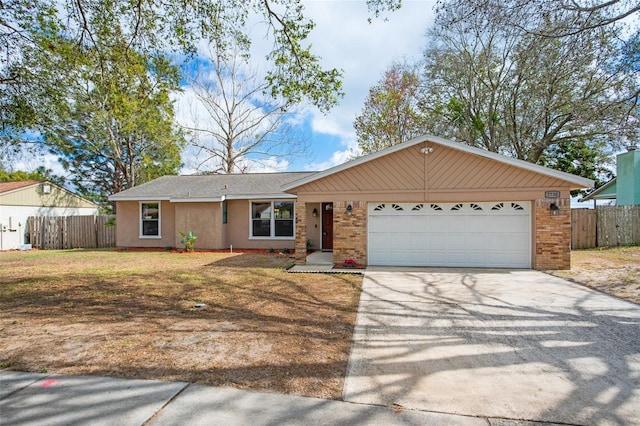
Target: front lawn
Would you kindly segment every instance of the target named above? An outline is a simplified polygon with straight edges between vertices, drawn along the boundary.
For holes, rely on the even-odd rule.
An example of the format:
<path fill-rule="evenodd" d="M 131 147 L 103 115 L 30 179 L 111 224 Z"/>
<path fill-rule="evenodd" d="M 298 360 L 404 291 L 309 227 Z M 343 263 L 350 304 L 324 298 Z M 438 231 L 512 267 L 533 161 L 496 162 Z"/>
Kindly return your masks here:
<path fill-rule="evenodd" d="M 571 270 L 559 271 L 550 271 L 551 274 L 577 282 L 609 294 L 635 302 L 640 304 L 640 247 L 636 246 L 629 247 L 603 248 L 584 250 L 575 250 L 571 252 Z"/>
<path fill-rule="evenodd" d="M 0 252 L 0 367 L 17 370 L 69 374 L 86 374 L 149 379 L 174 380 L 328 398 L 340 398 L 348 358 L 362 278 L 352 275 L 288 274 L 283 268 L 291 263 L 290 257 L 279 254 L 190 253 L 100 250 Z"/>

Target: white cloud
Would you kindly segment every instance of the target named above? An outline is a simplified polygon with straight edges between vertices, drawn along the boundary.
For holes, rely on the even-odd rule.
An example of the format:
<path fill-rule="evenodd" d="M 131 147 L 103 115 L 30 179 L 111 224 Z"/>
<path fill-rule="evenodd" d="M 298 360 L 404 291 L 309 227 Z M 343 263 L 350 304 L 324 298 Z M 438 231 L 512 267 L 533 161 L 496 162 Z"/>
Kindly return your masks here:
<path fill-rule="evenodd" d="M 404 1 L 401 10 L 386 15 L 387 21 L 383 18 L 373 18 L 372 23 L 368 23 L 367 19 L 370 15 L 364 1 L 304 1 L 307 15 L 316 22 L 316 27 L 313 31 L 310 38 L 314 53 L 322 57 L 323 67 L 333 67 L 344 70 L 344 80 L 343 85 L 345 96 L 337 107 L 325 116 L 317 110 L 313 112 L 312 125 L 313 131 L 339 137 L 347 150 L 331 154 L 331 158 L 317 164 L 332 164 L 336 161 L 349 158 L 348 149 L 354 147 L 355 133 L 353 129 L 353 122 L 362 109 L 370 88 L 377 83 L 392 61 L 407 58 L 418 58 L 424 48 L 424 33 L 433 20 L 434 0 L 412 1 Z"/>
<path fill-rule="evenodd" d="M 424 33 L 433 20 L 433 8 L 435 0 L 405 0 L 401 9 L 380 18 L 372 17 L 371 25 L 367 18 L 371 17 L 363 0 L 348 1 L 306 0 L 304 13 L 317 24 L 307 41 L 312 45 L 312 52 L 322 58 L 322 66 L 326 68 L 336 68 L 344 71 L 343 89 L 345 93 L 339 104 L 326 115 L 314 108 L 307 108 L 305 113 L 313 134 L 311 148 L 317 161 L 305 164 L 303 168 L 307 170 L 322 170 L 342 163 L 352 157 L 357 145 L 353 125 L 356 115 L 360 113 L 369 90 L 377 82 L 392 61 L 407 58 L 418 58 L 424 48 Z M 176 99 L 176 110 L 178 123 L 197 128 L 207 116 L 192 90 L 187 87 Z M 253 17 L 251 58 L 254 66 L 265 67 L 263 59 L 273 45 L 271 40 L 264 38 L 266 28 L 260 17 Z M 335 137 L 340 142 L 337 150 L 334 144 L 328 149 L 319 143 L 313 146 L 313 140 L 323 140 L 322 135 Z M 182 173 L 193 172 L 197 158 L 184 158 L 186 165 Z M 280 170 L 290 162 L 277 161 L 273 166 L 263 169 Z M 203 44 L 200 50 L 204 54 L 208 47 Z M 187 157 L 193 151 L 185 151 Z"/>

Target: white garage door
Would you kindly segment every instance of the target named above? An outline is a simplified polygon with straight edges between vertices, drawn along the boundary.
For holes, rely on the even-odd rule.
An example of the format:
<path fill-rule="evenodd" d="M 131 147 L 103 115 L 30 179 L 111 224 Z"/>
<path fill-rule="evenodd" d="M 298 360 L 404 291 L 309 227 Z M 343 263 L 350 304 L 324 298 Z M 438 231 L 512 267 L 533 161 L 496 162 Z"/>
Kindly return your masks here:
<path fill-rule="evenodd" d="M 531 207 L 529 202 L 493 202 L 485 203 L 432 204 L 382 203 L 368 204 L 368 261 L 369 265 L 484 267 L 531 268 Z"/>

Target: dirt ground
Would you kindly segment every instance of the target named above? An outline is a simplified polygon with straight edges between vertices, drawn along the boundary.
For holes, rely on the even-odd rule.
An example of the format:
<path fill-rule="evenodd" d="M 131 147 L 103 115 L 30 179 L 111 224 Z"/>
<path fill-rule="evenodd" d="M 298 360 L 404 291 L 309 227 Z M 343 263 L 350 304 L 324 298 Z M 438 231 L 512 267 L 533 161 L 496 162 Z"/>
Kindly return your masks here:
<path fill-rule="evenodd" d="M 182 381 L 335 399 L 341 396 L 362 278 L 352 275 L 290 274 L 282 269 L 291 263 L 289 256 L 277 254 L 246 254 L 89 251 L 0 252 L 0 368 L 26 371 Z"/>
<path fill-rule="evenodd" d="M 0 368 L 26 371 L 182 381 L 335 399 L 340 398 L 347 364 L 362 279 L 357 275 L 289 274 L 283 269 L 293 262 L 287 254 L 235 253 L 120 252 L 111 250 L 71 250 L 61 251 L 0 252 Z M 640 247 L 620 248 L 577 251 L 572 252 L 572 270 L 549 272 L 554 274 L 640 304 Z"/>
<path fill-rule="evenodd" d="M 640 303 L 640 247 L 622 247 L 571 251 L 571 270 L 559 271 L 548 271 L 553 275 L 564 278 L 621 298 Z"/>

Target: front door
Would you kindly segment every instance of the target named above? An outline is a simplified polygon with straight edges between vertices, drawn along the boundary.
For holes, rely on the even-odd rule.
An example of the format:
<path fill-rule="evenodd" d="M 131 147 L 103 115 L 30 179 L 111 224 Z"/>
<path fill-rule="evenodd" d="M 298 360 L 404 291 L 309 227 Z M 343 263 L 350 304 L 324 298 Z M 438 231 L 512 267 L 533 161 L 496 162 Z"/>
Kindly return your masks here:
<path fill-rule="evenodd" d="M 333 203 L 322 203 L 322 250 L 333 250 Z"/>

